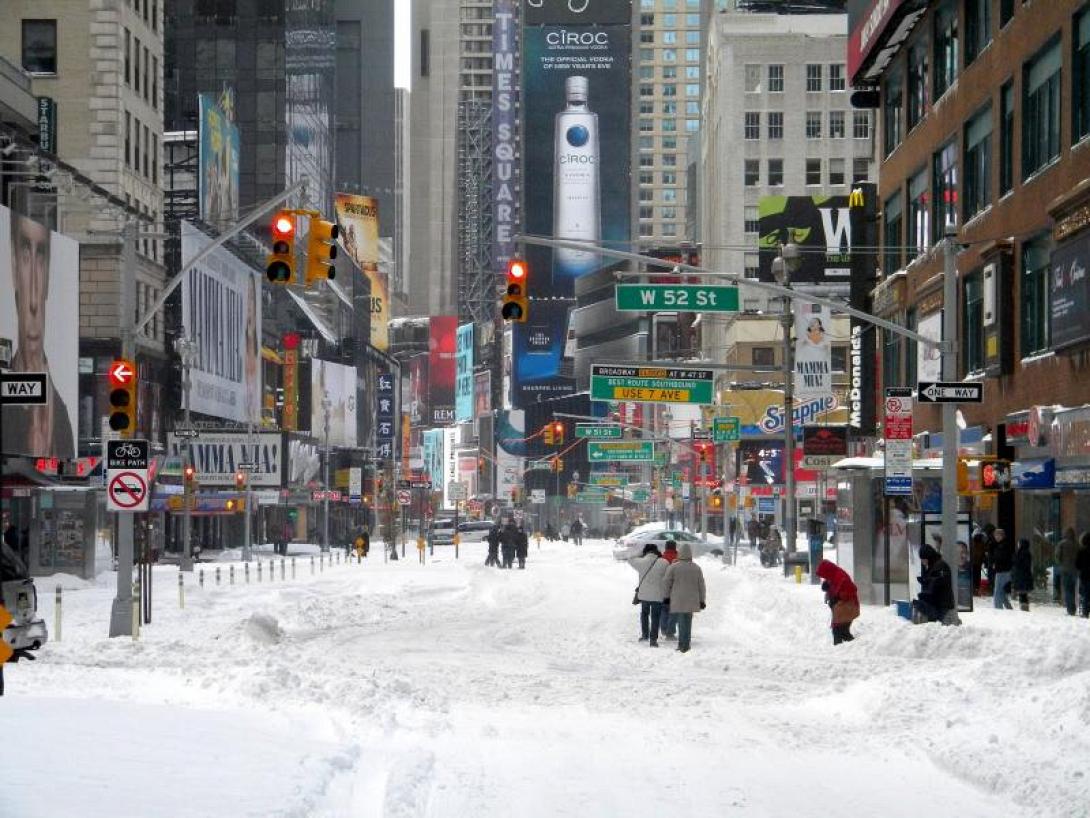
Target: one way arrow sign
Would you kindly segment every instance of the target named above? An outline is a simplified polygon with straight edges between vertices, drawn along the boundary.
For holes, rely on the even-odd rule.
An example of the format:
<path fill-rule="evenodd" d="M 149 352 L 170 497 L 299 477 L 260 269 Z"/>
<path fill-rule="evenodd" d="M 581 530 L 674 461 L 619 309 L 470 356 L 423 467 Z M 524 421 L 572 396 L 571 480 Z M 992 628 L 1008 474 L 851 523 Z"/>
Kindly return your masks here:
<path fill-rule="evenodd" d="M 917 389 L 919 402 L 934 403 L 981 403 L 983 399 L 983 383 L 935 382 L 919 382 Z"/>
<path fill-rule="evenodd" d="M 39 373 L 29 372 L 25 373 L 0 373 L 0 404 L 7 405 L 44 405 L 48 403 L 47 381 L 47 374 L 43 372 Z"/>

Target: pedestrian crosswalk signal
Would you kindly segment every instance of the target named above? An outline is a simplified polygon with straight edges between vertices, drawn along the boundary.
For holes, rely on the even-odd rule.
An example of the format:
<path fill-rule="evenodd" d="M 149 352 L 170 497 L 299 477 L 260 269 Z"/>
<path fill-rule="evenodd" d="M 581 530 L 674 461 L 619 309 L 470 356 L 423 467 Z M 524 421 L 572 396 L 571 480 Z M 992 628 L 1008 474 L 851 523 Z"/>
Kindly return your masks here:
<path fill-rule="evenodd" d="M 518 259 L 513 259 L 508 262 L 506 281 L 507 281 L 506 290 L 501 308 L 501 315 L 504 321 L 521 322 L 526 322 L 528 315 L 527 284 L 528 280 L 528 267 L 525 261 Z"/>
<path fill-rule="evenodd" d="M 280 284 L 294 284 L 296 280 L 295 275 L 295 219 L 294 214 L 285 211 L 277 214 L 272 223 L 272 254 L 267 256 L 266 269 L 267 278 L 271 283 Z"/>
<path fill-rule="evenodd" d="M 310 222 L 307 251 L 305 282 L 308 287 L 316 280 L 322 279 L 335 280 L 336 270 L 333 264 L 337 254 L 336 241 L 339 235 L 339 228 L 335 223 L 312 217 Z"/>

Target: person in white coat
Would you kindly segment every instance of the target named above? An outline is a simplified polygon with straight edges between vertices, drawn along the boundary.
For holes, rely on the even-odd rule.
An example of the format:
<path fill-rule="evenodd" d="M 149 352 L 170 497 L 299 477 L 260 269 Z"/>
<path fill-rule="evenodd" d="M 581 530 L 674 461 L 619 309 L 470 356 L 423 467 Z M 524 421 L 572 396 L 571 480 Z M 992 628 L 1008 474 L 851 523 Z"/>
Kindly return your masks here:
<path fill-rule="evenodd" d="M 701 568 L 693 562 L 691 546 L 687 543 L 681 543 L 678 550 L 678 559 L 670 565 L 664 576 L 662 585 L 664 598 L 669 606 L 671 614 L 677 616 L 678 638 L 677 651 L 688 652 L 690 647 L 693 614 L 706 608 L 706 586 Z"/>
<path fill-rule="evenodd" d="M 641 632 L 640 641 L 649 641 L 650 647 L 658 647 L 658 642 L 663 596 L 663 582 L 669 563 L 660 554 L 655 545 L 649 544 L 644 547 L 642 556 L 629 558 L 628 563 L 640 576 L 633 602 L 638 602 L 640 607 L 639 618 Z"/>

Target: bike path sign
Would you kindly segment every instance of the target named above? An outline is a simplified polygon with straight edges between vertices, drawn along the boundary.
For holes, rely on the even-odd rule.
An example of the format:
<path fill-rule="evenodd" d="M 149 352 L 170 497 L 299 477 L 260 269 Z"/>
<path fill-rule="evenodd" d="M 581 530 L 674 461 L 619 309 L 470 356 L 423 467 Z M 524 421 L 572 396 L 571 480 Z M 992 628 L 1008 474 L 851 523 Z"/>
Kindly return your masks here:
<path fill-rule="evenodd" d="M 149 445 L 147 440 L 109 440 L 107 444 L 106 462 L 107 510 L 119 512 L 140 512 L 147 511 L 149 506 L 148 468 L 149 464 Z"/>

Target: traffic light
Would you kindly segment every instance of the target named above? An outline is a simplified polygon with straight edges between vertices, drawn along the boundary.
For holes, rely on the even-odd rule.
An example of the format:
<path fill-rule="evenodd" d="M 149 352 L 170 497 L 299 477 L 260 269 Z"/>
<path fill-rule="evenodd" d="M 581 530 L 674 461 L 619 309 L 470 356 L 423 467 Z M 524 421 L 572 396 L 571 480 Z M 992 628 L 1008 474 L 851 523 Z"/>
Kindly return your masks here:
<path fill-rule="evenodd" d="M 723 500 L 722 491 L 718 489 L 714 489 L 710 498 L 710 507 L 714 510 L 721 510 L 723 506 Z"/>
<path fill-rule="evenodd" d="M 245 490 L 247 482 L 247 476 L 246 472 L 242 470 L 238 470 L 235 474 L 235 485 L 237 490 Z"/>
<path fill-rule="evenodd" d="M 339 234 L 339 229 L 336 224 L 316 217 L 311 217 L 308 240 L 305 279 L 306 286 L 310 286 L 318 279 L 334 280 L 336 271 L 332 263 L 336 257 L 337 251 L 336 240 Z"/>
<path fill-rule="evenodd" d="M 120 433 L 122 437 L 131 437 L 136 428 L 137 406 L 137 384 L 136 367 L 132 362 L 124 359 L 116 359 L 111 366 L 108 373 L 111 390 L 109 396 L 110 411 L 109 424 L 111 430 Z"/>
<path fill-rule="evenodd" d="M 278 284 L 294 284 L 296 280 L 295 273 L 296 260 L 295 255 L 296 224 L 294 213 L 283 211 L 277 214 L 272 223 L 272 246 L 273 252 L 266 259 L 266 273 L 269 281 Z"/>
<path fill-rule="evenodd" d="M 501 309 L 501 315 L 504 321 L 526 322 L 528 314 L 527 285 L 528 277 L 528 267 L 525 261 L 518 259 L 513 259 L 508 262 L 506 278 L 507 282 L 506 289 Z"/>
<path fill-rule="evenodd" d="M 191 487 L 196 481 L 196 471 L 195 466 L 191 464 L 187 464 L 183 470 L 183 476 L 186 487 Z"/>
<path fill-rule="evenodd" d="M 1011 489 L 1011 479 L 1010 462 L 1006 460 L 996 460 L 994 461 L 986 461 L 982 464 L 981 475 L 981 488 L 986 491 L 1006 491 Z"/>
<path fill-rule="evenodd" d="M 559 421 L 553 422 L 553 431 L 554 443 L 557 445 L 564 445 L 565 429 L 564 424 Z"/>
<path fill-rule="evenodd" d="M 228 498 L 225 503 L 225 507 L 228 512 L 234 512 L 236 509 L 236 500 L 233 498 Z"/>
<path fill-rule="evenodd" d="M 709 445 L 705 443 L 701 443 L 696 446 L 700 462 L 705 464 L 711 462 L 710 454 L 711 454 Z"/>
<path fill-rule="evenodd" d="M 482 456 L 478 456 L 477 461 L 477 467 L 478 475 L 484 475 L 486 468 L 486 459 Z"/>
<path fill-rule="evenodd" d="M 546 445 L 554 445 L 554 426 L 550 423 L 543 428 L 543 440 Z"/>
<path fill-rule="evenodd" d="M 559 457 L 553 457 L 552 462 L 553 470 L 558 473 L 563 471 L 563 459 Z"/>

